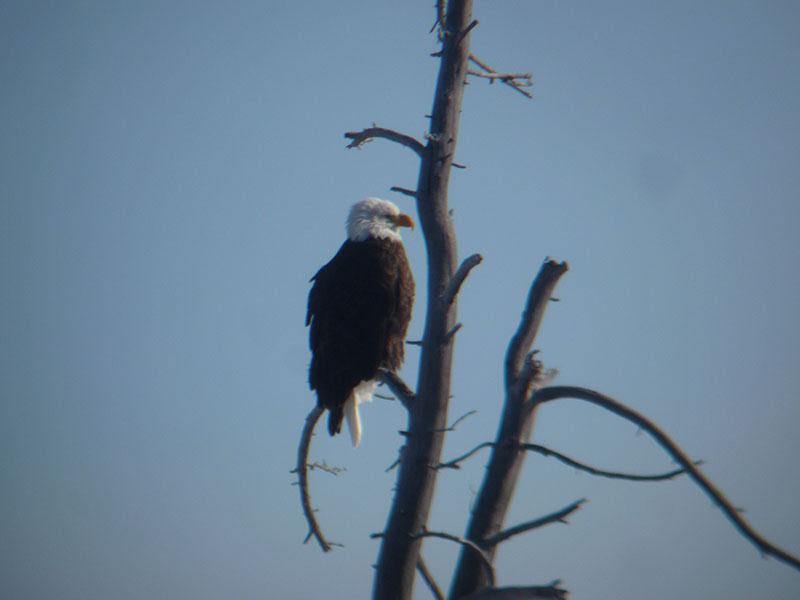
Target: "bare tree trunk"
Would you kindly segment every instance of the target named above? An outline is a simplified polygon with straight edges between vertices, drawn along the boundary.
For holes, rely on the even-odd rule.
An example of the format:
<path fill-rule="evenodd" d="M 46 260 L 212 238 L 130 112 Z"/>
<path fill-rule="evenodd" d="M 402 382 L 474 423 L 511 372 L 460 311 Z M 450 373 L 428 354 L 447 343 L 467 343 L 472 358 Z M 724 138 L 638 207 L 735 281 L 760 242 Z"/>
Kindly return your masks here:
<path fill-rule="evenodd" d="M 440 462 L 449 399 L 454 336 L 450 335 L 456 325 L 456 302 L 444 303 L 440 300 L 457 267 L 456 237 L 448 209 L 447 193 L 450 171 L 455 151 L 469 55 L 469 31 L 472 9 L 472 0 L 451 0 L 448 5 L 444 28 L 441 62 L 434 100 L 429 137 L 424 150 L 416 194 L 419 219 L 425 236 L 428 258 L 428 308 L 421 358 L 416 400 L 410 407 L 409 428 L 398 476 L 397 489 L 380 550 L 373 594 L 374 599 L 411 599 L 421 540 L 413 537 L 424 530 L 432 503 L 437 473 L 432 467 Z"/>
<path fill-rule="evenodd" d="M 525 452 L 520 445 L 528 441 L 533 426 L 535 411 L 527 401 L 539 372 L 531 348 L 546 308 L 557 282 L 567 269 L 566 263 L 546 261 L 532 286 L 519 328 L 509 344 L 505 367 L 506 400 L 495 444 L 467 531 L 466 539 L 473 542 L 483 550 L 492 563 L 498 545 L 486 545 L 486 540 L 501 531 L 524 462 Z M 482 558 L 474 550 L 464 547 L 453 581 L 450 597 L 456 599 L 485 588 L 489 583 L 486 572 L 481 563 Z"/>

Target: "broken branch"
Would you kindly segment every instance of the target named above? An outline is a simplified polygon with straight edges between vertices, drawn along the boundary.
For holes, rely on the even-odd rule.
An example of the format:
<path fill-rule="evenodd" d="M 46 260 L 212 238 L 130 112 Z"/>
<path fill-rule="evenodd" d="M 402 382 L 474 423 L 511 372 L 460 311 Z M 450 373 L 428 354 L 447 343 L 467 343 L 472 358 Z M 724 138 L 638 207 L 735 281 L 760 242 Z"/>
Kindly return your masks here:
<path fill-rule="evenodd" d="M 371 127 L 358 132 L 345 132 L 344 137 L 352 140 L 347 146 L 348 149 L 353 148 L 357 148 L 374 138 L 384 138 L 412 149 L 418 156 L 423 157 L 425 146 L 413 137 L 389 129 L 378 127 Z"/>

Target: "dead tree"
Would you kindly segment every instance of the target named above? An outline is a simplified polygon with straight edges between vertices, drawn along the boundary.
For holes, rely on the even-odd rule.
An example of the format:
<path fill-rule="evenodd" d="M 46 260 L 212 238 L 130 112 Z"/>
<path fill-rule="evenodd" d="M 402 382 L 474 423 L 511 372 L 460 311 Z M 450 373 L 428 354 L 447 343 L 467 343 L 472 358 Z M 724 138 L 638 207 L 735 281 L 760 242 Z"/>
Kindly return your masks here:
<path fill-rule="evenodd" d="M 461 325 L 457 321 L 457 295 L 469 273 L 482 259 L 475 254 L 458 265 L 456 237 L 448 206 L 448 182 L 455 155 L 463 93 L 468 75 L 501 82 L 528 97 L 531 75 L 499 73 L 470 53 L 470 33 L 478 23 L 472 16 L 472 0 L 438 0 L 435 26 L 441 45 L 439 71 L 428 133 L 424 142 L 393 130 L 375 126 L 345 134 L 351 148 L 378 137 L 403 145 L 417 154 L 421 161 L 417 189 L 392 188 L 415 198 L 428 256 L 428 300 L 416 393 L 394 373 L 383 371 L 381 377 L 410 413 L 400 454 L 396 492 L 385 530 L 379 534 L 381 544 L 373 590 L 374 599 L 410 599 L 417 570 L 437 598 L 445 597 L 429 572 L 420 552 L 425 537 L 439 537 L 461 545 L 462 549 L 451 587 L 450 598 L 564 598 L 567 592 L 556 585 L 498 588 L 493 568 L 496 551 L 501 542 L 549 523 L 563 521 L 584 503 L 581 499 L 555 513 L 507 528 L 503 526 L 527 451 L 550 455 L 571 466 L 601 476 L 643 481 L 667 479 L 686 473 L 708 494 L 746 538 L 764 552 L 800 570 L 800 560 L 761 538 L 677 445 L 650 420 L 605 395 L 582 388 L 549 385 L 556 372 L 545 370 L 532 345 L 557 283 L 568 270 L 567 263 L 546 260 L 533 283 L 519 327 L 510 342 L 505 360 L 505 403 L 496 440 L 482 443 L 466 454 L 448 462 L 441 462 L 447 419 L 455 335 Z M 603 471 L 528 441 L 539 406 L 562 398 L 575 398 L 598 405 L 643 428 L 678 462 L 681 468 L 665 474 L 639 475 Z M 427 526 L 438 471 L 455 467 L 485 447 L 493 450 L 465 537 L 446 532 L 430 531 Z M 325 465 L 307 463 L 308 449 L 313 429 L 322 411 L 316 407 L 309 415 L 303 434 L 297 464 L 303 509 L 311 527 L 307 539 L 315 537 L 324 551 L 332 549 L 315 520 L 308 493 L 307 471 L 312 468 L 331 469 Z"/>

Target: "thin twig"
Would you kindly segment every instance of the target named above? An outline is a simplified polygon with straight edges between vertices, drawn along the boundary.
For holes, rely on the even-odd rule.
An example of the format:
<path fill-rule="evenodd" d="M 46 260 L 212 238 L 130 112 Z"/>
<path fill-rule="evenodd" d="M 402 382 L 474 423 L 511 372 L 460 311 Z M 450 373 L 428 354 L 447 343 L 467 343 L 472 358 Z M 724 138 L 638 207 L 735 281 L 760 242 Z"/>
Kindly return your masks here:
<path fill-rule="evenodd" d="M 443 532 L 439 532 L 424 530 L 422 533 L 412 536 L 412 538 L 437 537 L 443 539 L 449 540 L 471 549 L 479 555 L 482 563 L 486 569 L 489 582 L 489 587 L 494 587 L 495 583 L 495 575 L 493 566 L 483 550 L 475 543 L 459 536 Z"/>
<path fill-rule="evenodd" d="M 671 479 L 678 476 L 686 473 L 686 469 L 681 468 L 663 474 L 645 475 L 628 474 L 624 473 L 601 470 L 579 462 L 569 457 L 551 449 L 537 444 L 530 444 L 526 443 L 521 445 L 521 449 L 536 452 L 545 456 L 551 456 L 562 462 L 579 470 L 595 475 L 615 479 L 619 479 L 635 481 L 659 481 Z M 693 462 L 697 466 L 703 464 L 703 460 Z"/>
<path fill-rule="evenodd" d="M 476 19 L 470 23 L 460 35 L 457 44 L 460 44 L 463 40 L 471 31 L 473 29 L 479 24 L 479 21 Z"/>
<path fill-rule="evenodd" d="M 316 462 L 307 463 L 307 467 L 311 470 L 318 469 L 325 472 L 329 473 L 333 475 L 337 475 L 347 470 L 346 468 L 340 467 L 333 467 L 328 465 L 324 459 L 322 463 L 315 461 Z"/>
<path fill-rule="evenodd" d="M 425 147 L 422 143 L 410 136 L 388 129 L 374 126 L 358 132 L 345 132 L 344 137 L 352 140 L 347 146 L 347 148 L 357 148 L 374 138 L 382 138 L 390 140 L 407 147 L 414 151 L 418 156 L 422 157 L 424 153 Z"/>
<path fill-rule="evenodd" d="M 415 394 L 400 377 L 394 372 L 387 369 L 379 369 L 377 377 L 380 381 L 387 385 L 404 406 L 409 410 L 416 398 Z"/>
<path fill-rule="evenodd" d="M 459 463 L 465 460 L 484 448 L 491 447 L 495 446 L 493 442 L 485 442 L 480 444 L 465 454 L 453 460 L 446 463 L 441 463 L 434 468 L 439 469 L 450 468 L 453 469 L 460 469 Z"/>
<path fill-rule="evenodd" d="M 411 197 L 416 198 L 418 193 L 414 190 L 409 189 L 397 186 L 392 186 L 389 191 L 394 191 L 405 195 Z"/>
<path fill-rule="evenodd" d="M 500 81 L 514 87 L 518 90 L 523 87 L 533 87 L 532 74 L 489 73 L 480 72 L 480 71 L 471 70 L 467 73 L 472 76 L 487 79 L 492 83 L 496 81 Z"/>
<path fill-rule="evenodd" d="M 459 267 L 450 280 L 447 287 L 441 297 L 441 301 L 442 305 L 445 309 L 450 306 L 455 299 L 468 275 L 473 268 L 482 262 L 483 258 L 480 254 L 473 254 L 464 260 Z"/>
<path fill-rule="evenodd" d="M 422 555 L 420 554 L 417 561 L 417 569 L 420 574 L 437 600 L 445 600 L 445 597 L 435 580 L 432 573 L 428 569 L 426 564 L 423 559 Z"/>
<path fill-rule="evenodd" d="M 564 398 L 574 398 L 587 401 L 604 408 L 632 422 L 648 433 L 685 469 L 687 473 L 722 510 L 735 527 L 763 553 L 772 556 L 800 571 L 800 559 L 773 544 L 761 536 L 741 517 L 740 510 L 735 507 L 710 480 L 706 478 L 676 443 L 671 440 L 664 432 L 648 419 L 634 410 L 615 400 L 598 392 L 584 388 L 565 386 L 556 386 L 539 389 L 530 401 L 538 403 Z"/>
<path fill-rule="evenodd" d="M 505 84 L 511 87 L 531 100 L 533 98 L 532 94 L 522 89 L 523 85 L 527 88 L 527 84 L 521 84 L 506 74 L 501 74 L 487 65 L 487 64 L 481 61 L 471 54 L 469 58 L 471 61 L 485 71 L 488 75 L 500 75 L 499 79 Z M 529 74 L 525 74 L 526 78 Z"/>
<path fill-rule="evenodd" d="M 448 343 L 452 338 L 463 326 L 462 322 L 457 322 L 445 335 L 443 341 L 444 343 Z"/>
<path fill-rule="evenodd" d="M 312 536 L 316 538 L 320 546 L 324 552 L 330 552 L 332 544 L 326 540 L 316 519 L 311 504 L 308 488 L 308 458 L 310 443 L 315 425 L 326 408 L 316 405 L 307 416 L 301 437 L 298 453 L 297 467 L 295 471 L 298 475 L 302 508 L 309 527 L 309 532 L 304 541 L 306 544 Z"/>
<path fill-rule="evenodd" d="M 482 545 L 485 547 L 492 547 L 514 536 L 549 524 L 558 522 L 567 524 L 566 517 L 580 508 L 588 500 L 582 499 L 573 503 L 559 511 L 538 519 L 526 522 L 499 532 L 483 541 Z"/>

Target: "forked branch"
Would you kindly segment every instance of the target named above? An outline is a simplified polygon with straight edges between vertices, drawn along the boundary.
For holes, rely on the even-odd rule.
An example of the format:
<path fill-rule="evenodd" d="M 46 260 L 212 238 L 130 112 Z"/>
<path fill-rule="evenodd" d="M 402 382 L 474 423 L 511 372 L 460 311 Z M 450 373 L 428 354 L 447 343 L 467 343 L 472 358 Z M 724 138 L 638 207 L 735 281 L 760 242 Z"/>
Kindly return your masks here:
<path fill-rule="evenodd" d="M 499 73 L 472 55 L 468 58 L 483 71 L 478 71 L 470 70 L 469 74 L 475 76 L 486 78 L 492 82 L 498 80 L 514 89 L 528 98 L 532 99 L 533 95 L 521 88 L 525 87 L 529 87 L 533 85 L 532 79 L 533 75 L 529 73 L 515 74 L 503 73 Z"/>
<path fill-rule="evenodd" d="M 650 420 L 632 409 L 613 399 L 598 392 L 584 388 L 563 386 L 554 386 L 538 390 L 529 401 L 537 404 L 562 398 L 573 398 L 583 400 L 604 408 L 633 423 L 650 434 L 675 460 L 701 488 L 722 510 L 735 527 L 763 553 L 772 556 L 800 571 L 800 559 L 769 542 L 754 530 L 741 516 L 739 511 L 694 464 L 675 442 Z"/>

